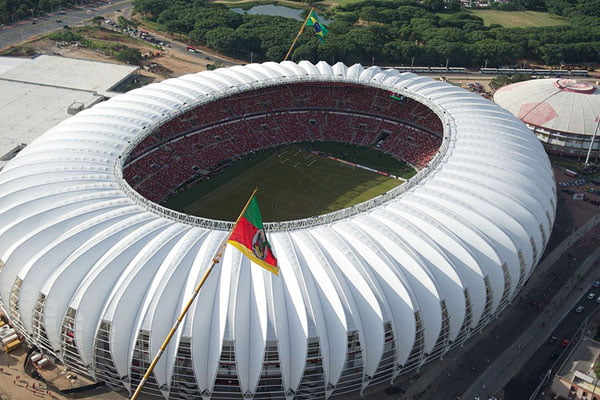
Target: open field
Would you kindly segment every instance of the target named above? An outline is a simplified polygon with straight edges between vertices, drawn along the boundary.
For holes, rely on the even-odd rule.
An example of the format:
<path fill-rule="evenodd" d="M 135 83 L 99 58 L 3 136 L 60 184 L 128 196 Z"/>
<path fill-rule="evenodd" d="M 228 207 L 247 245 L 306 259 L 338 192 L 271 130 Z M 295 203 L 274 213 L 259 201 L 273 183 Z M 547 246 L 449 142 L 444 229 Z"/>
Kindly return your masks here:
<path fill-rule="evenodd" d="M 530 11 L 509 11 L 487 10 L 472 10 L 470 12 L 479 17 L 483 18 L 485 26 L 488 26 L 492 24 L 499 24 L 505 27 L 530 27 L 547 26 L 564 25 L 569 23 L 567 19 L 546 12 Z"/>
<path fill-rule="evenodd" d="M 258 197 L 265 222 L 297 219 L 326 213 L 354 205 L 374 197 L 400 185 L 402 181 L 350 166 L 309 152 L 305 149 L 290 145 L 280 149 L 263 151 L 252 160 L 242 160 L 225 169 L 217 176 L 169 199 L 167 206 L 194 215 L 223 220 L 234 220 L 253 189 L 258 186 Z M 393 160 L 396 164 L 395 170 L 407 170 L 401 162 Z M 377 150 L 357 149 L 362 153 L 372 152 L 379 158 Z"/>

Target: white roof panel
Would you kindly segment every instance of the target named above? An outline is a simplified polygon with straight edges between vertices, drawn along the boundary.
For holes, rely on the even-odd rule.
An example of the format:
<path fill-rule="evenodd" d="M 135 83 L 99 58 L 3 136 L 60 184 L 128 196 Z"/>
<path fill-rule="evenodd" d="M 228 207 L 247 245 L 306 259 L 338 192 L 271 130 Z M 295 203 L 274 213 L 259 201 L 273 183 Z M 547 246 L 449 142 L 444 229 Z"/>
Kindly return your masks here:
<path fill-rule="evenodd" d="M 494 101 L 523 121 L 531 125 L 556 131 L 582 135 L 592 135 L 600 115 L 600 87 L 589 82 L 570 79 L 551 78 L 553 79 L 535 79 L 512 84 L 499 89 L 494 96 Z"/>

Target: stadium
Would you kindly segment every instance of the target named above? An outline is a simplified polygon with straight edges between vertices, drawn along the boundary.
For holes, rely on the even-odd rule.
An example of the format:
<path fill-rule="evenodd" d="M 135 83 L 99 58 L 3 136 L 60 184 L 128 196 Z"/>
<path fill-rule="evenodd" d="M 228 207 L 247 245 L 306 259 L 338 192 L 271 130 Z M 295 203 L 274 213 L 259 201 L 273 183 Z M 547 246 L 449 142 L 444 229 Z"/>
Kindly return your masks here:
<path fill-rule="evenodd" d="M 576 156 L 586 156 L 590 148 L 592 137 L 597 126 L 600 113 L 600 88 L 596 85 L 583 81 L 553 78 L 554 79 L 537 79 L 515 83 L 501 88 L 494 94 L 494 101 L 527 124 L 529 128 L 533 131 L 549 153 Z M 595 139 L 592 149 L 591 156 L 598 156 L 600 148 L 599 141 Z"/>
<path fill-rule="evenodd" d="M 229 245 L 218 268 L 210 276 L 145 387 L 145 393 L 161 398 L 268 399 L 315 399 L 343 395 L 355 396 L 439 358 L 485 328 L 515 297 L 539 261 L 552 231 L 556 207 L 555 181 L 544 148 L 523 123 L 493 103 L 454 86 L 410 73 L 353 65 L 285 61 L 232 67 L 170 79 L 113 98 L 60 123 L 21 151 L 0 173 L 0 307 L 26 341 L 78 372 L 124 393 L 132 392 L 233 223 L 179 212 L 160 204 L 202 171 L 210 171 L 228 159 L 290 143 L 330 141 L 371 147 L 414 166 L 419 172 L 406 182 L 359 204 L 305 218 L 276 221 L 264 225 L 281 270 L 278 277 L 255 265 Z"/>

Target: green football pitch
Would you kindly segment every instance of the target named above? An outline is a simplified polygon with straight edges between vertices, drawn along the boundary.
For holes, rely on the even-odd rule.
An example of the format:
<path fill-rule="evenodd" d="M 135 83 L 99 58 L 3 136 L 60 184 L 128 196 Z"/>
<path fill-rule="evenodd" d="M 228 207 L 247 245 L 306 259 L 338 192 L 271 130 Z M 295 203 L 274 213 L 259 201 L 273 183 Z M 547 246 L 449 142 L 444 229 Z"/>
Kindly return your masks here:
<path fill-rule="evenodd" d="M 305 147 L 290 146 L 262 151 L 250 158 L 244 158 L 225 168 L 219 174 L 169 198 L 165 205 L 170 208 L 193 215 L 221 220 L 235 220 L 254 188 L 258 188 L 257 195 L 264 221 L 283 221 L 303 218 L 327 213 L 357 204 L 383 193 L 403 183 L 403 181 L 391 178 L 358 168 L 311 153 Z M 407 178 L 417 173 L 414 169 L 399 161 L 372 149 L 360 148 L 334 143 L 316 143 L 311 146 L 341 158 Z"/>

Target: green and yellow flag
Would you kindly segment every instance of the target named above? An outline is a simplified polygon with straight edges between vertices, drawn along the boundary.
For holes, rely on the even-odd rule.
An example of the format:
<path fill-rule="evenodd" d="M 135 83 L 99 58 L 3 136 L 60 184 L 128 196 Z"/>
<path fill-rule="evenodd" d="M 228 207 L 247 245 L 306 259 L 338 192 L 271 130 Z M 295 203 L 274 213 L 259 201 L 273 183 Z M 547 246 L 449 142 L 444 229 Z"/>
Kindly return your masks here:
<path fill-rule="evenodd" d="M 262 267 L 277 275 L 279 274 L 279 268 L 275 257 L 268 242 L 264 231 L 262 219 L 255 194 L 253 194 L 242 214 L 238 220 L 227 242 L 235 247 L 251 260 Z"/>
<path fill-rule="evenodd" d="M 325 43 L 325 37 L 328 33 L 326 26 L 321 23 L 318 16 L 314 10 L 311 11 L 306 21 L 306 26 L 313 26 L 315 33 L 321 42 Z"/>

